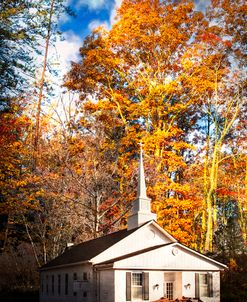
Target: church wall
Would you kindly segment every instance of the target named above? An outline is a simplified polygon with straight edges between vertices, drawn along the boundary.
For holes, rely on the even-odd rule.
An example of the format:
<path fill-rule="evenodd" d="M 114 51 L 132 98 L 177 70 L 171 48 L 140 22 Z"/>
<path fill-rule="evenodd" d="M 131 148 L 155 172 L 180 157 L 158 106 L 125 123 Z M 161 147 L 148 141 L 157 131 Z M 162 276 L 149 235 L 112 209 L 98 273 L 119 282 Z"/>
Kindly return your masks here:
<path fill-rule="evenodd" d="M 200 272 L 183 272 L 182 279 L 182 285 L 183 283 L 182 290 L 182 295 L 188 297 L 195 297 L 195 273 L 202 273 Z M 220 272 L 212 272 L 213 296 L 211 297 L 205 297 L 201 295 L 200 294 L 200 299 L 204 302 L 220 302 Z"/>
<path fill-rule="evenodd" d="M 115 302 L 114 298 L 115 292 L 114 285 L 115 287 L 114 272 L 113 270 L 102 270 L 97 272 L 98 286 L 98 290 L 97 288 L 98 294 L 97 301 L 102 302 Z"/>
<path fill-rule="evenodd" d="M 137 273 L 147 272 L 149 276 L 149 301 L 154 301 L 166 295 L 166 282 L 173 282 L 174 299 L 184 296 L 189 297 L 195 297 L 195 275 L 196 271 L 185 271 L 181 272 L 177 271 L 145 270 L 132 269 L 124 270 L 101 270 L 97 272 L 97 277 L 93 273 L 92 267 L 87 265 L 80 265 L 62 269 L 57 269 L 41 272 L 41 281 L 40 302 L 114 302 L 126 302 L 126 272 Z M 201 297 L 202 302 L 220 302 L 220 272 L 213 272 L 213 297 Z M 68 274 L 68 295 L 65 294 L 65 274 Z M 61 275 L 61 284 L 60 295 L 58 292 L 58 276 Z M 52 290 L 52 276 L 54 276 L 54 293 Z M 73 277 L 76 272 L 77 276 L 77 282 L 74 282 Z M 85 272 L 87 274 L 88 280 L 83 280 Z M 97 296 L 96 293 L 96 282 L 97 284 Z M 47 283 L 48 285 L 48 292 L 47 289 Z"/>
<path fill-rule="evenodd" d="M 165 274 L 170 272 L 159 271 L 139 270 L 115 270 L 115 302 L 126 302 L 126 272 L 136 273 L 140 273 L 144 272 L 149 274 L 149 300 L 146 301 L 154 301 L 159 299 L 165 296 Z M 181 283 L 182 281 L 181 272 L 172 272 L 173 278 L 168 277 L 167 281 L 174 281 L 174 298 L 182 298 L 182 290 L 181 292 L 182 287 Z"/>
<path fill-rule="evenodd" d="M 173 299 L 179 298 L 180 300 L 183 296 L 193 298 L 195 297 L 195 274 L 198 272 L 184 272 L 164 271 L 132 270 L 115 270 L 115 298 L 114 302 L 128 302 L 126 299 L 126 272 L 136 273 L 140 273 L 144 272 L 149 274 L 149 300 L 146 301 L 154 301 L 166 296 L 166 283 L 173 283 Z M 213 272 L 213 297 L 206 297 L 200 296 L 200 299 L 204 302 L 220 302 L 220 272 Z M 113 300 L 109 300 L 110 302 Z M 190 286 L 187 285 L 190 284 Z"/>
<path fill-rule="evenodd" d="M 54 269 L 50 270 L 42 271 L 40 275 L 40 302 L 64 302 L 62 301 L 71 302 L 93 302 L 95 298 L 95 290 L 93 284 L 93 275 L 92 266 L 87 264 Z M 67 277 L 68 283 L 66 280 Z"/>
<path fill-rule="evenodd" d="M 183 272 L 182 277 L 182 295 L 186 297 L 195 297 L 195 272 Z"/>
<path fill-rule="evenodd" d="M 149 273 L 149 300 L 147 301 L 154 301 L 162 297 L 163 295 L 163 291 L 164 273 L 162 272 L 158 272 L 135 270 L 125 270 L 116 270 L 115 273 L 115 284 L 116 288 L 115 293 L 115 302 L 126 302 L 126 272 L 139 273 L 140 273 L 144 272 Z M 159 287 L 155 287 L 156 284 L 159 284 Z"/>

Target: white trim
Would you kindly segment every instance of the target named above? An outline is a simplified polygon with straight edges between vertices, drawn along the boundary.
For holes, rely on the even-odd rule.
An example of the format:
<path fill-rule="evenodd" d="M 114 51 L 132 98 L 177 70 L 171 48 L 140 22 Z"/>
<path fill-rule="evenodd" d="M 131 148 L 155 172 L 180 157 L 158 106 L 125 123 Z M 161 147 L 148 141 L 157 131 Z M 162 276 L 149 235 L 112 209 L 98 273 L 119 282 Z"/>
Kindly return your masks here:
<path fill-rule="evenodd" d="M 174 243 L 178 241 L 170 234 L 166 231 L 160 226 L 159 225 L 156 221 L 152 220 L 151 221 L 146 224 L 146 225 L 150 225 L 151 224 L 155 227 L 166 236 L 173 242 L 174 242 Z"/>

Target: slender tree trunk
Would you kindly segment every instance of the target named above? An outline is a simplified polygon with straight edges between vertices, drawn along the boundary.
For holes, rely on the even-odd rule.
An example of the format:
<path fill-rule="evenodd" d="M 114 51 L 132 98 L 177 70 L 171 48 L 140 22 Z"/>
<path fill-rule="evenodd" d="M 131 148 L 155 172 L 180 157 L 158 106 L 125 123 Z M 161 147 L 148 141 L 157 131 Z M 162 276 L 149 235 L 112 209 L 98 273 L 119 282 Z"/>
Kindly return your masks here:
<path fill-rule="evenodd" d="M 246 218 L 247 204 L 247 163 L 246 161 L 245 181 L 244 179 L 245 185 L 244 190 L 245 190 L 243 199 L 241 198 L 240 189 L 240 185 L 238 185 L 238 208 L 239 214 L 238 219 L 241 231 L 242 237 L 245 243 L 247 242 L 247 222 Z"/>
<path fill-rule="evenodd" d="M 55 0 L 51 0 L 48 23 L 47 34 L 45 44 L 45 49 L 44 58 L 41 76 L 39 86 L 38 100 L 37 104 L 35 124 L 34 143 L 33 165 L 33 169 L 35 169 L 37 164 L 37 159 L 40 135 L 40 125 L 41 109 L 41 105 L 43 97 L 43 91 L 45 79 L 45 74 L 47 66 L 47 62 L 49 46 L 51 34 L 52 24 L 52 16 L 53 16 Z"/>
<path fill-rule="evenodd" d="M 6 215 L 8 215 L 7 219 L 6 228 L 4 232 L 4 240 L 3 244 L 2 251 L 4 251 L 7 244 L 8 237 L 9 227 L 9 214 Z"/>
<path fill-rule="evenodd" d="M 214 149 L 211 167 L 210 167 L 208 192 L 206 192 L 206 196 L 207 214 L 207 228 L 205 246 L 205 250 L 208 251 L 212 252 L 213 250 L 213 234 L 215 230 L 217 217 L 217 210 L 216 197 L 215 197 L 218 180 L 218 161 L 219 153 L 221 145 L 220 143 L 216 142 Z"/>
<path fill-rule="evenodd" d="M 47 251 L 46 246 L 45 239 L 42 240 L 44 240 L 43 243 L 43 259 L 45 265 L 47 262 Z"/>
<path fill-rule="evenodd" d="M 94 238 L 97 238 L 98 237 L 99 227 L 99 210 L 100 198 L 97 192 L 95 199 L 95 203 L 94 218 Z"/>
<path fill-rule="evenodd" d="M 32 238 L 30 233 L 28 227 L 25 217 L 23 215 L 23 221 L 25 226 L 26 232 L 30 241 L 34 255 L 37 265 L 40 266 L 40 264 L 36 250 L 35 245 Z"/>

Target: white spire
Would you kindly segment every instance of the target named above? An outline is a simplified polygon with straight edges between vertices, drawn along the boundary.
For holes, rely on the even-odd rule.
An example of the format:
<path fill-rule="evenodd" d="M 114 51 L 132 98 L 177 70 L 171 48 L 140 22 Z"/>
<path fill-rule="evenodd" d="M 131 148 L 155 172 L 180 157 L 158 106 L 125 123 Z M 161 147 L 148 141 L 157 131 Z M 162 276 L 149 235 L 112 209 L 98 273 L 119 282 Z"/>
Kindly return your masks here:
<path fill-rule="evenodd" d="M 145 179 L 145 175 L 143 161 L 143 156 L 142 141 L 140 144 L 140 153 L 139 166 L 138 181 L 138 185 L 137 198 L 147 198 L 146 189 Z"/>
<path fill-rule="evenodd" d="M 144 223 L 151 220 L 156 220 L 156 214 L 152 213 L 151 210 L 151 200 L 147 197 L 145 179 L 144 167 L 143 160 L 143 156 L 142 143 L 140 143 L 141 148 L 140 149 L 139 169 L 138 178 L 138 182 L 137 197 L 133 204 L 132 210 L 128 217 L 128 230 L 138 227 Z"/>

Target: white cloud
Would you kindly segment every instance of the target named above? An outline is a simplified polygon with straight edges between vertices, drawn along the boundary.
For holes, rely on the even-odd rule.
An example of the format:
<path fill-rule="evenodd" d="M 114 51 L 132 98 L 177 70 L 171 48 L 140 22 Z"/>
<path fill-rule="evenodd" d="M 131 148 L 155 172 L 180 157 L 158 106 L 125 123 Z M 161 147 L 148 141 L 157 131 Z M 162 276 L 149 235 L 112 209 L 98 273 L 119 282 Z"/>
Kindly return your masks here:
<path fill-rule="evenodd" d="M 60 24 L 64 24 L 68 22 L 71 18 L 70 14 L 69 16 L 67 12 L 63 12 L 60 16 L 59 18 L 59 22 Z"/>
<path fill-rule="evenodd" d="M 207 7 L 209 6 L 210 2 L 210 0 L 198 0 L 196 1 L 195 2 L 195 8 L 196 10 L 205 12 Z"/>
<path fill-rule="evenodd" d="M 72 93 L 68 91 L 63 87 L 62 87 L 64 75 L 70 70 L 71 66 L 71 61 L 78 62 L 80 57 L 79 53 L 79 49 L 82 45 L 82 41 L 83 39 L 71 31 L 68 31 L 63 33 L 64 40 L 57 41 L 54 46 L 49 49 L 49 65 L 52 70 L 57 72 L 57 74 L 51 73 L 48 67 L 46 74 L 46 80 L 52 87 L 52 91 L 53 95 L 50 99 L 50 103 L 47 102 L 45 106 L 42 107 L 43 112 L 47 115 L 52 117 L 53 124 L 57 126 L 69 121 L 69 113 L 74 114 L 75 105 L 75 101 L 79 98 L 78 93 Z"/>
<path fill-rule="evenodd" d="M 56 59 L 59 64 L 59 69 L 65 73 L 69 70 L 71 62 L 72 61 L 77 61 L 79 58 L 79 49 L 82 45 L 82 39 L 72 31 L 68 31 L 63 33 L 64 40 L 56 42 L 55 47 L 56 54 L 54 54 L 58 57 Z"/>
<path fill-rule="evenodd" d="M 91 32 L 92 31 L 96 28 L 100 26 L 102 26 L 106 28 L 107 29 L 109 29 L 109 25 L 106 21 L 102 22 L 101 20 L 96 19 L 92 21 L 88 24 L 88 27 Z"/>
<path fill-rule="evenodd" d="M 103 7 L 106 3 L 107 0 L 78 0 L 76 3 L 76 5 L 77 7 L 86 6 L 90 9 L 93 10 L 99 9 Z"/>
<path fill-rule="evenodd" d="M 110 14 L 110 22 L 112 26 L 116 21 L 115 19 L 116 17 L 117 9 L 121 6 L 122 0 L 115 0 L 114 2 L 114 6 Z"/>

